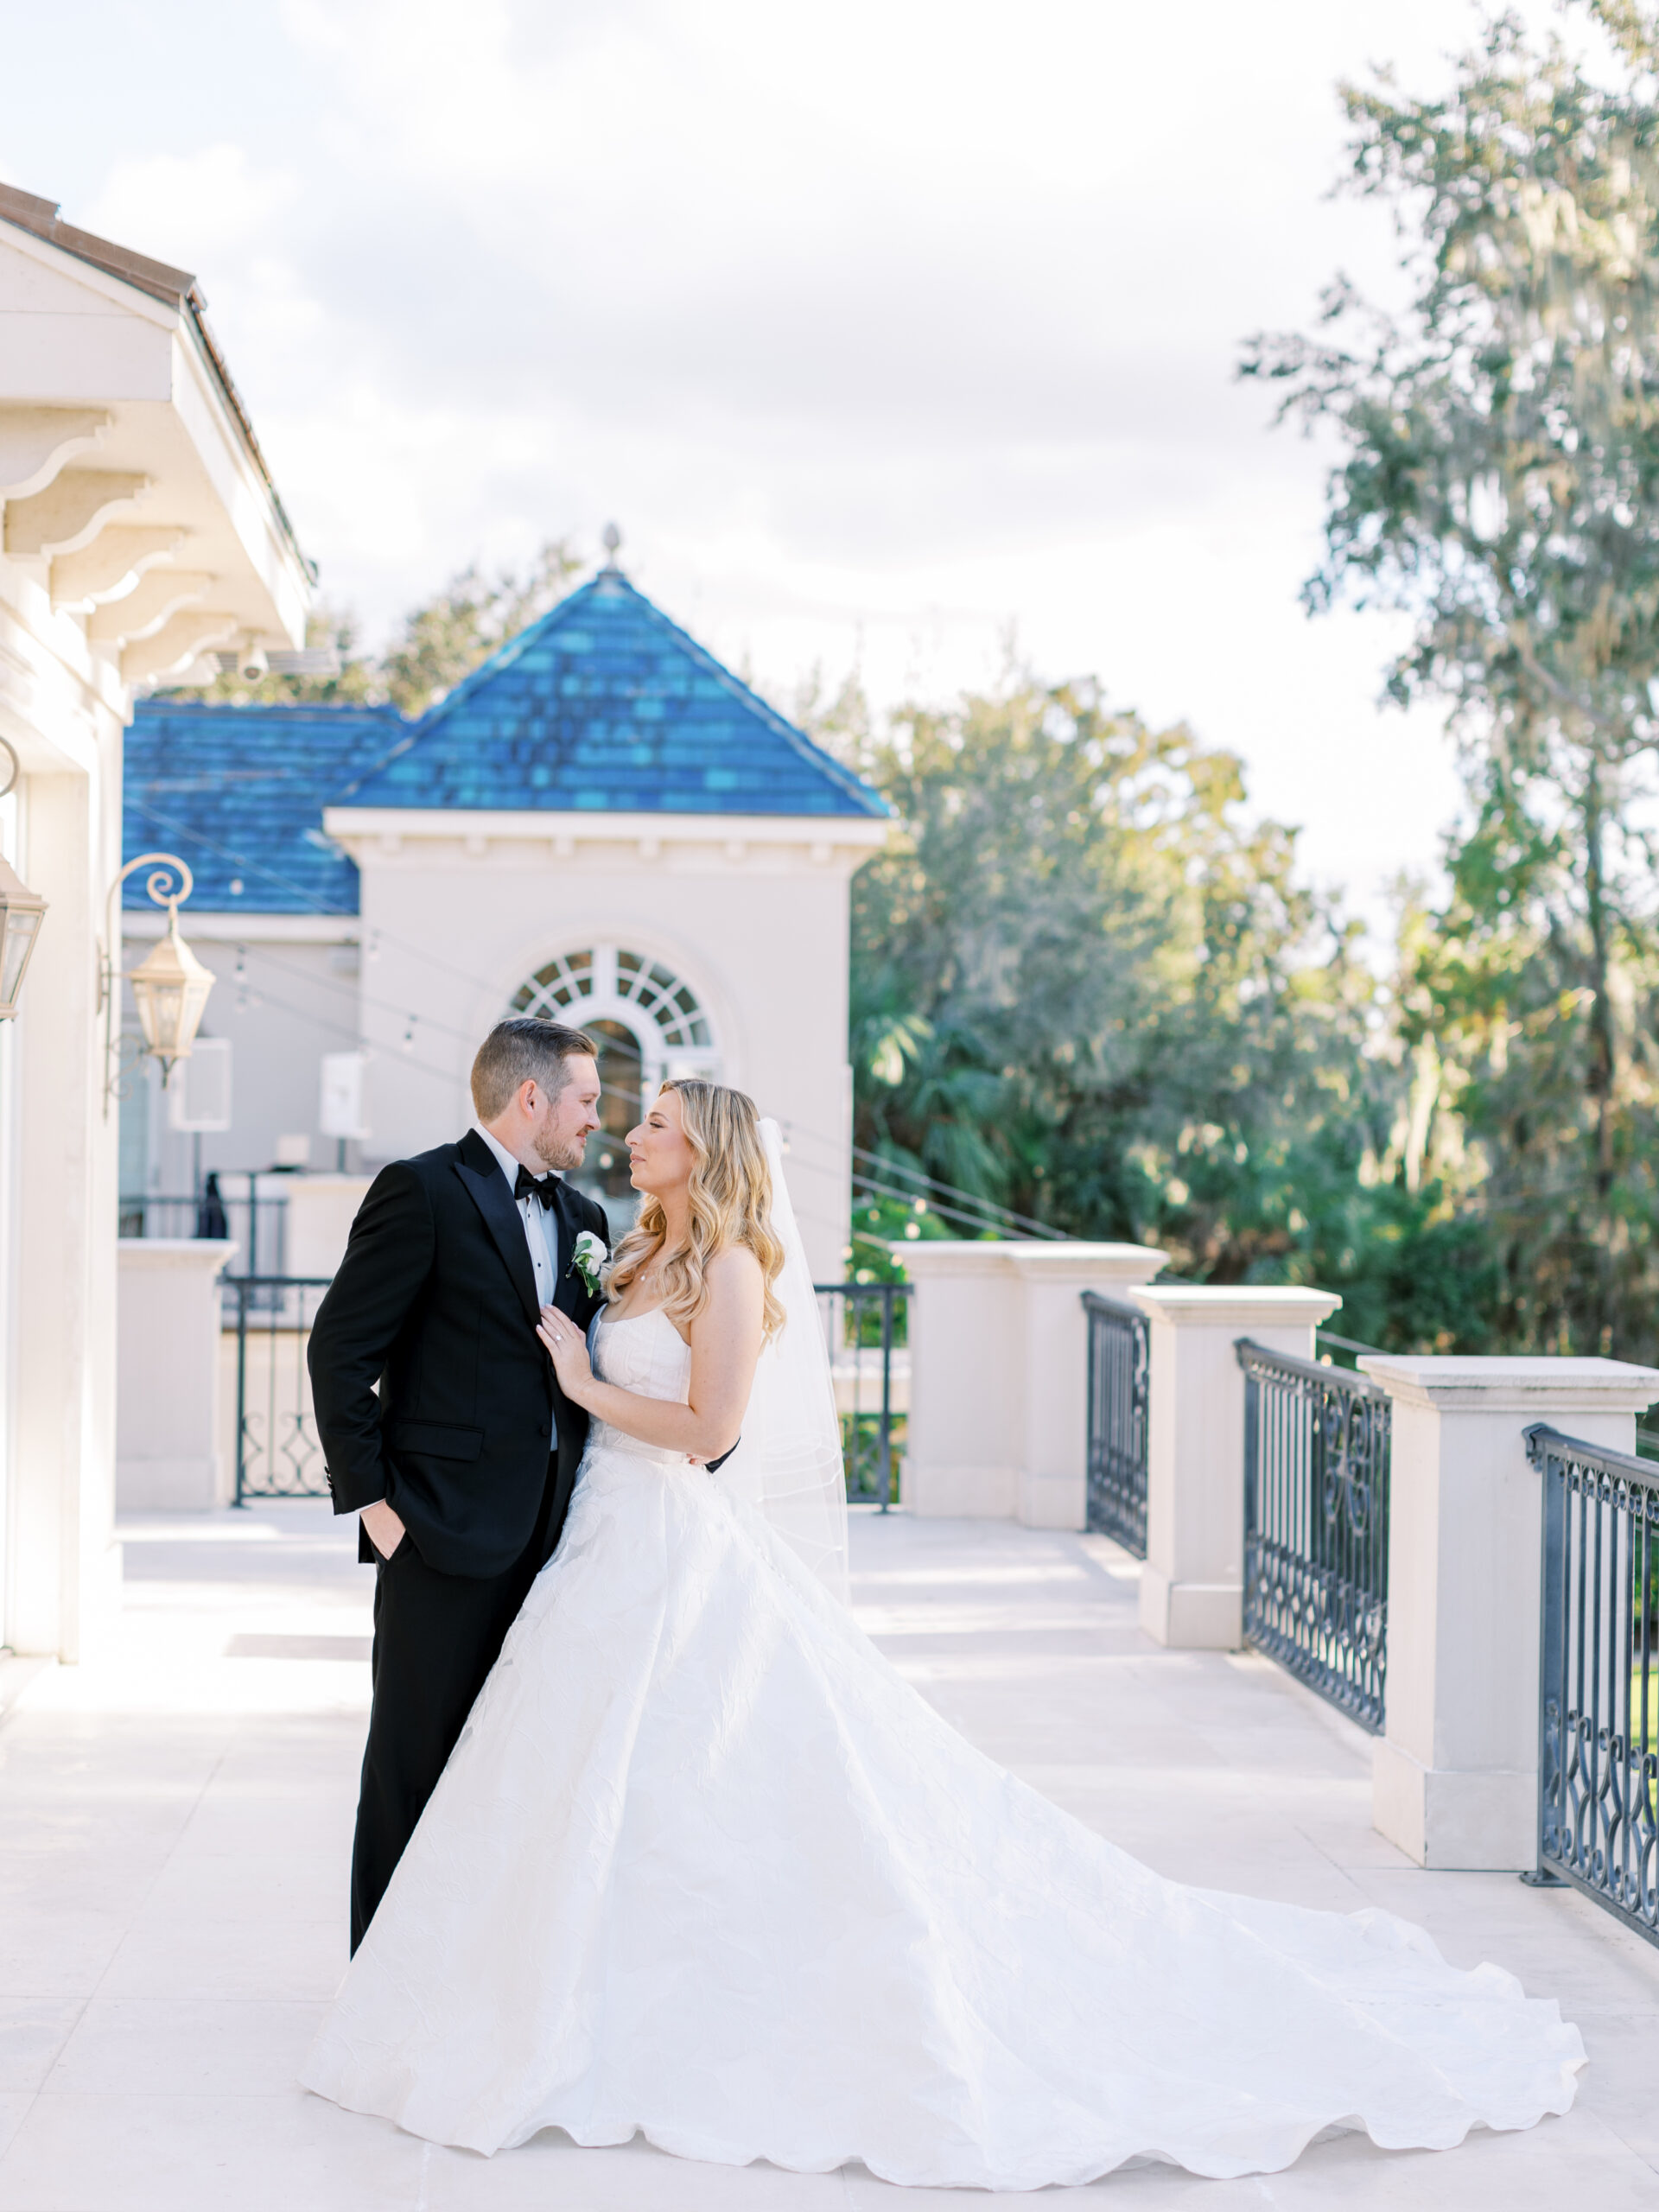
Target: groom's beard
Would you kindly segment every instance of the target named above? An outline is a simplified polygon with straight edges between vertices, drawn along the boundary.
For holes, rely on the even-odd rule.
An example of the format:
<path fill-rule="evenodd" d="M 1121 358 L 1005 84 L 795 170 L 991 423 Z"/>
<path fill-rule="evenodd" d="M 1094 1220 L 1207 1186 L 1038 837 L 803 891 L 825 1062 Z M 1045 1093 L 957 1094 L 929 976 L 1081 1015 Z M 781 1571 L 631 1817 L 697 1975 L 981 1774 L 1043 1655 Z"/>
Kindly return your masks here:
<path fill-rule="evenodd" d="M 585 1134 L 574 1137 L 565 1137 L 552 1132 L 542 1132 L 533 1141 L 535 1152 L 547 1169 L 566 1173 L 581 1166 L 583 1163 L 587 1138 Z"/>

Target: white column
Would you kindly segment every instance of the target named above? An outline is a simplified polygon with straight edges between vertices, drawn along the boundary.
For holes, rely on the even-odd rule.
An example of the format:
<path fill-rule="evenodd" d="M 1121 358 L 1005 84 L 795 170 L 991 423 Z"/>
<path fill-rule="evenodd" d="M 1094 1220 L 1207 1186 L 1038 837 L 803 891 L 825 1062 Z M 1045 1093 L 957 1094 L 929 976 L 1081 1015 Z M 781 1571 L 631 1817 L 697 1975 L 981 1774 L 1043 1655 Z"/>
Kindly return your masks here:
<path fill-rule="evenodd" d="M 1243 1642 L 1244 1384 L 1235 1349 L 1238 1338 L 1249 1338 L 1274 1351 L 1312 1359 L 1315 1329 L 1342 1303 L 1338 1295 L 1310 1289 L 1274 1287 L 1192 1287 L 1149 1285 L 1131 1294 L 1150 1317 L 1147 1554 L 1140 1586 L 1140 1625 L 1161 1644 L 1182 1648 L 1234 1649 Z"/>
<path fill-rule="evenodd" d="M 84 772 L 31 773 L 27 781 L 27 880 L 50 902 L 23 988 L 14 1043 L 20 1174 L 16 1221 L 3 1227 L 13 1280 L 15 1385 L 7 1639 L 17 1651 L 76 1661 L 92 1647 L 119 1615 L 122 1555 L 114 1540 L 115 1266 L 118 1147 L 116 1112 L 105 1113 L 102 1031 L 96 1004 L 97 944 L 105 893 L 119 863 L 119 742 L 111 734 L 102 763 L 93 758 Z"/>
<path fill-rule="evenodd" d="M 219 1275 L 238 1246 L 226 1240 L 121 1239 L 118 1247 L 116 1468 L 117 1502 L 119 1510 L 208 1510 L 230 1501 L 229 1470 L 221 1464 L 219 1408 L 221 1319 Z"/>
<path fill-rule="evenodd" d="M 1541 1510 L 1540 1477 L 1527 1461 L 1523 1430 L 1541 1421 L 1592 1444 L 1632 1452 L 1636 1414 L 1659 1399 L 1659 1371 L 1599 1358 L 1421 1357 L 1370 1355 L 1359 1363 L 1392 1398 L 1386 1732 L 1373 1753 L 1373 1820 L 1377 1829 L 1421 1865 L 1447 1869 L 1527 1869 L 1536 1859 Z"/>
<path fill-rule="evenodd" d="M 904 1503 L 918 1515 L 1017 1518 L 1028 1526 L 1082 1529 L 1086 1503 L 1087 1329 L 1080 1295 L 1085 1288 L 1122 1298 L 1165 1264 L 1161 1252 L 1138 1245 L 1033 1240 L 931 1240 L 894 1246 L 914 1286 L 909 1303 L 910 1403 L 903 1476 Z"/>

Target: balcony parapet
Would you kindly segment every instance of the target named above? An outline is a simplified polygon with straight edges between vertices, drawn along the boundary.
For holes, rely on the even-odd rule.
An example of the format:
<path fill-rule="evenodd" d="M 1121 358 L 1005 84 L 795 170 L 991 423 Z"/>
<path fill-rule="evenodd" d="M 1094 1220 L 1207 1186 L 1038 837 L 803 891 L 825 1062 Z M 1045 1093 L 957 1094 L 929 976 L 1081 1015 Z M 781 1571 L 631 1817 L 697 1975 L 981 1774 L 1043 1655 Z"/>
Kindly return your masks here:
<path fill-rule="evenodd" d="M 910 1304 L 911 1402 L 903 1479 L 903 1503 L 920 1516 L 1011 1518 L 1030 1527 L 1082 1529 L 1085 1516 L 1087 1327 L 1080 1293 L 1087 1288 L 1120 1298 L 1134 1285 L 1147 1283 L 1166 1263 L 1164 1253 L 1139 1244 L 1010 1239 L 908 1241 L 891 1247 L 915 1286 Z"/>
<path fill-rule="evenodd" d="M 1659 1370 L 1599 1357 L 1419 1357 L 1371 1354 L 1358 1365 L 1394 1399 L 1389 1510 L 1388 1674 L 1385 1731 L 1373 1754 L 1373 1821 L 1378 1830 L 1423 1866 L 1452 1869 L 1529 1869 L 1537 1857 L 1541 1535 L 1541 1476 L 1527 1457 L 1526 1428 L 1546 1421 L 1592 1445 L 1632 1454 L 1637 1414 L 1659 1399 Z"/>

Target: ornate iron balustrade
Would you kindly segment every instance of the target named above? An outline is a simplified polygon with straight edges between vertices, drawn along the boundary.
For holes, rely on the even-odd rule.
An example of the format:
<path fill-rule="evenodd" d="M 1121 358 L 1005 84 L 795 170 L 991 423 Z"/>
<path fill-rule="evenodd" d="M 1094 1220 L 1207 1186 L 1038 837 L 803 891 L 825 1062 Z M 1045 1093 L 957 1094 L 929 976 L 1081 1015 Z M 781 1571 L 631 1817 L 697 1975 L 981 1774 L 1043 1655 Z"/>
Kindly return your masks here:
<path fill-rule="evenodd" d="M 1529 1456 L 1542 1480 L 1538 1872 L 1529 1880 L 1575 1885 L 1650 1941 L 1659 1943 L 1659 1465 L 1567 1437 L 1541 1423 L 1527 1430 Z"/>
<path fill-rule="evenodd" d="M 1090 1292 L 1082 1293 L 1088 1329 L 1087 1526 L 1110 1536 L 1137 1556 L 1145 1557 L 1147 1478 L 1149 1325 L 1147 1316 L 1138 1308 Z"/>
<path fill-rule="evenodd" d="M 230 1278 L 223 1283 L 227 1319 L 235 1334 L 235 1503 L 254 1498 L 321 1497 L 328 1494 L 323 1456 L 315 1425 L 306 1357 L 311 1323 L 330 1279 L 267 1275 Z M 887 1510 L 897 1497 L 908 1409 L 908 1354 L 904 1344 L 909 1285 L 889 1283 L 816 1285 L 842 1429 L 848 1497 Z"/>
<path fill-rule="evenodd" d="M 235 1502 L 238 1506 L 253 1498 L 327 1497 L 328 1491 L 322 1451 L 316 1428 L 306 1357 L 311 1323 L 331 1279 L 249 1275 L 225 1281 L 227 1306 L 233 1299 L 236 1382 Z"/>
<path fill-rule="evenodd" d="M 908 1284 L 894 1282 L 851 1282 L 815 1285 L 830 1357 L 835 1396 L 841 1423 L 847 1495 L 849 1502 L 873 1503 L 884 1513 L 897 1501 L 909 1405 L 909 1357 L 906 1346 Z"/>
<path fill-rule="evenodd" d="M 1387 1627 L 1388 1523 L 1391 1408 L 1387 1394 L 1359 1375 L 1278 1353 L 1243 1338 L 1236 1351 L 1245 1380 L 1245 1494 L 1244 1631 L 1247 1638 L 1372 1733 L 1383 1726 Z"/>

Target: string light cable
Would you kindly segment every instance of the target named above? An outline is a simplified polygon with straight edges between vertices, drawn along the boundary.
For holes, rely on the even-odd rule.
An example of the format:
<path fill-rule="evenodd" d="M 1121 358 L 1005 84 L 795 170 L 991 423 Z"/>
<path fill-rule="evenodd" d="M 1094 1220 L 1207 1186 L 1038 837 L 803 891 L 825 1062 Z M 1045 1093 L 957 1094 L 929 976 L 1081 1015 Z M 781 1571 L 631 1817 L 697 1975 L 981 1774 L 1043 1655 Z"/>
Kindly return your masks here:
<path fill-rule="evenodd" d="M 898 1160 L 855 1144 L 851 1147 L 855 1193 L 912 1202 L 918 1196 L 939 1216 L 963 1226 L 1033 1236 L 1050 1241 L 1071 1241 L 1066 1232 L 1006 1208 Z M 213 841 L 197 829 L 136 798 L 129 803 L 153 823 L 175 838 L 186 837 L 243 872 L 280 887 L 320 917 L 355 925 L 364 957 L 372 962 L 381 941 L 485 993 L 492 993 L 498 986 L 378 925 L 370 927 L 365 945 L 360 915 L 329 906 L 289 877 Z M 413 1014 L 404 1004 L 379 999 L 353 982 L 316 974 L 288 963 L 261 944 L 259 960 L 311 985 L 349 992 L 358 1007 L 387 1015 L 404 1025 L 401 1047 L 404 1064 L 452 1081 L 454 1071 L 438 1069 L 414 1056 L 414 1032 L 417 1023 L 466 1046 L 474 1041 L 472 1031 L 461 1031 L 428 1014 Z M 817 1147 L 838 1167 L 843 1157 L 842 1142 L 804 1122 L 791 1121 L 787 1134 Z M 246 948 L 238 944 L 237 976 L 240 1000 L 247 995 Z M 302 1020 L 319 1018 L 264 994 L 268 1002 Z M 340 1034 L 357 1035 L 326 1020 L 321 1025 Z M 637 1107 L 644 1103 L 638 1093 L 628 1095 Z M 902 1177 L 912 1189 L 894 1183 Z"/>

